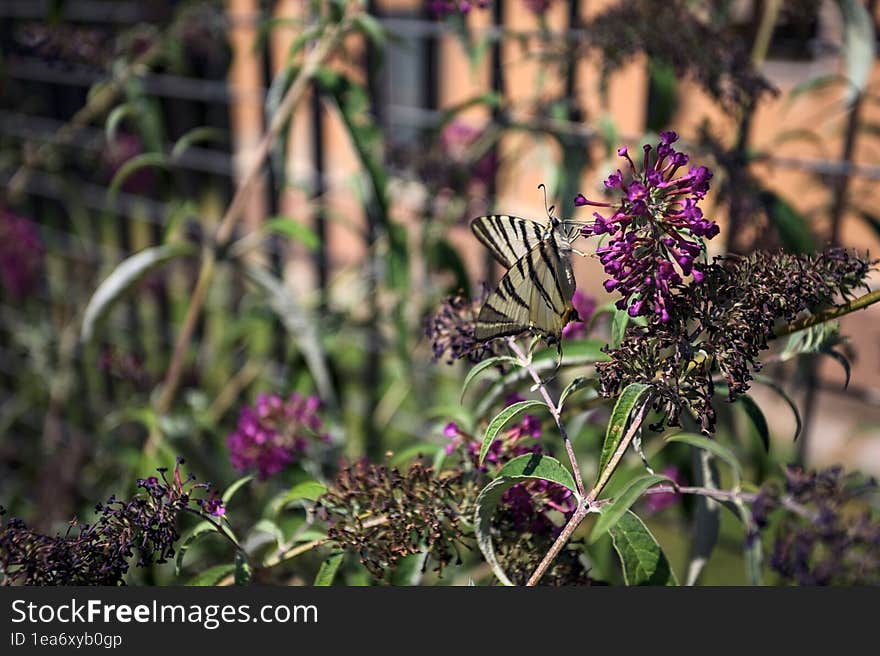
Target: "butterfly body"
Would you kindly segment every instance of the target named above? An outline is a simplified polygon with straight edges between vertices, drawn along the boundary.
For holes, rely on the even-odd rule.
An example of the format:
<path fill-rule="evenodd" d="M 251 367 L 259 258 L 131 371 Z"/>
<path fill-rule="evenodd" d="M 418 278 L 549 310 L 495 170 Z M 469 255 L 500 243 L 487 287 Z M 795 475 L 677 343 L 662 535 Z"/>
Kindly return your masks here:
<path fill-rule="evenodd" d="M 500 337 L 517 335 L 528 331 L 542 338 L 549 344 L 559 343 L 563 327 L 569 322 L 578 318 L 571 301 L 576 286 L 571 261 L 573 251 L 572 243 L 579 235 L 579 227 L 551 216 L 546 223 L 505 215 L 489 215 L 474 219 L 471 223 L 473 233 L 490 251 L 497 260 L 508 269 L 495 290 L 486 301 L 478 317 L 475 330 L 476 339 L 486 341 Z"/>

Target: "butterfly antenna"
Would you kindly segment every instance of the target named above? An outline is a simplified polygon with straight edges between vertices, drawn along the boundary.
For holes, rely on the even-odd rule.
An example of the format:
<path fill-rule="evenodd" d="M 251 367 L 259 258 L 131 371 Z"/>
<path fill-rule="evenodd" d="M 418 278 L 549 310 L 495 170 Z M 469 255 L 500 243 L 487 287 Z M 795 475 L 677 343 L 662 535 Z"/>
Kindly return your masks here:
<path fill-rule="evenodd" d="M 545 211 L 546 211 L 549 218 L 552 218 L 552 213 L 556 206 L 548 206 L 548 202 L 546 184 L 542 183 L 538 185 L 538 188 L 542 190 L 544 198 Z"/>

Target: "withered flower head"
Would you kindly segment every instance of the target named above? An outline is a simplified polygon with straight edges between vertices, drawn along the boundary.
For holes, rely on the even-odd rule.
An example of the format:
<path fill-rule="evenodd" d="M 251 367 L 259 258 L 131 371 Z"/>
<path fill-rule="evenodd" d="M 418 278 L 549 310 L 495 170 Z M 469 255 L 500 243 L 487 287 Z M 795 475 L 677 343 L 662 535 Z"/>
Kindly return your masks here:
<path fill-rule="evenodd" d="M 377 579 L 385 579 L 400 559 L 426 549 L 439 574 L 451 561 L 460 562 L 459 549 L 464 537 L 460 521 L 462 515 L 470 517 L 474 509 L 466 501 L 475 497 L 475 492 L 467 493 L 461 471 L 438 473 L 418 461 L 405 471 L 387 466 L 360 462 L 341 470 L 330 490 L 319 500 L 319 513 L 325 517 L 329 525 L 328 536 L 339 545 L 355 552 L 364 566 Z"/>
<path fill-rule="evenodd" d="M 165 562 L 174 556 L 174 545 L 180 536 L 176 527 L 177 514 L 189 508 L 217 516 L 226 512 L 214 496 L 196 499 L 191 494 L 197 490 L 208 491 L 209 485 L 195 483 L 193 477 L 181 477 L 179 460 L 170 481 L 164 468 L 159 470 L 160 475 L 138 480 L 138 486 L 142 491 L 126 502 L 111 496 L 106 502 L 96 504 L 97 520 L 92 524 L 70 524 L 64 535 L 44 535 L 31 530 L 21 519 L 11 518 L 0 530 L 0 582 L 29 585 L 122 585 L 133 556 L 137 553 L 136 564 L 140 567 Z"/>
<path fill-rule="evenodd" d="M 870 511 L 865 498 L 867 494 L 876 491 L 876 481 L 853 474 L 845 474 L 839 466 L 817 471 L 806 471 L 796 466 L 788 466 L 784 490 L 772 483 L 765 486 L 752 506 L 753 517 L 759 527 L 766 528 L 778 510 L 779 521 L 773 527 L 774 541 L 770 564 L 784 582 L 802 585 L 880 585 L 880 519 Z"/>
<path fill-rule="evenodd" d="M 602 395 L 613 396 L 631 382 L 651 383 L 655 390 L 655 407 L 662 415 L 662 422 L 675 427 L 682 411 L 687 411 L 699 422 L 705 434 L 715 431 L 715 414 L 711 402 L 713 390 L 712 376 L 716 366 L 726 381 L 731 401 L 748 390 L 753 371 L 760 370 L 760 352 L 767 349 L 777 321 L 791 322 L 803 310 L 815 311 L 830 304 L 838 296 L 846 298 L 863 283 L 874 263 L 845 249 L 832 249 L 814 256 L 759 252 L 746 257 L 730 256 L 716 259 L 704 269 L 702 284 L 691 285 L 672 297 L 667 305 L 671 320 L 646 327 L 631 324 L 620 347 L 609 351 L 610 361 L 597 364 Z"/>
<path fill-rule="evenodd" d="M 477 341 L 475 337 L 475 324 L 483 304 L 488 296 L 488 290 L 484 287 L 482 293 L 474 299 L 468 299 L 459 295 L 449 297 L 442 302 L 437 312 L 426 321 L 425 332 L 431 343 L 435 361 L 446 358 L 449 365 L 456 359 L 466 358 L 474 363 L 495 355 L 494 346 L 490 343 Z"/>

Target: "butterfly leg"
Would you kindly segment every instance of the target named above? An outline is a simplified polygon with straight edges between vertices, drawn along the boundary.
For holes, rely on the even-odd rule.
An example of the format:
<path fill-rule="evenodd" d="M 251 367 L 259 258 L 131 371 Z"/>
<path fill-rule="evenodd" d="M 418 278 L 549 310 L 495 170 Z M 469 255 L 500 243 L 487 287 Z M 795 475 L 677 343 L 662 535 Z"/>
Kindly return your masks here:
<path fill-rule="evenodd" d="M 573 253 L 582 257 L 591 257 L 592 255 L 588 253 L 586 253 L 578 249 L 573 248 L 571 249 Z"/>

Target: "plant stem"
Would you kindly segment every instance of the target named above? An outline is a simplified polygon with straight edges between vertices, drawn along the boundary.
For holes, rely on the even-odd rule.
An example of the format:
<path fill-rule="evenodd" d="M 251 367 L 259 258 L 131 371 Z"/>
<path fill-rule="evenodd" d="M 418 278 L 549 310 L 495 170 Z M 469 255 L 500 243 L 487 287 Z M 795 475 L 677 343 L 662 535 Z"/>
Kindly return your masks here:
<path fill-rule="evenodd" d="M 865 308 L 880 301 L 880 290 L 876 290 L 839 306 L 835 306 L 811 315 L 782 327 L 775 332 L 775 337 L 782 337 L 840 317 Z"/>
<path fill-rule="evenodd" d="M 532 587 L 537 585 L 558 554 L 569 540 L 571 536 L 586 516 L 590 511 L 590 505 L 587 498 L 583 498 L 578 507 L 565 526 L 562 531 L 527 582 L 525 586 Z"/>
<path fill-rule="evenodd" d="M 296 78 L 279 105 L 251 160 L 250 164 L 221 220 L 214 237 L 214 245 L 222 247 L 229 241 L 248 201 L 255 185 L 261 174 L 263 165 L 274 143 L 296 107 L 305 95 L 312 77 L 331 54 L 349 25 L 350 17 L 327 29 L 307 56 Z M 164 380 L 162 393 L 157 404 L 157 412 L 161 415 L 169 411 L 179 385 L 184 361 L 190 347 L 194 330 L 205 303 L 207 292 L 215 270 L 216 254 L 212 248 L 206 248 L 194 291 L 176 342 L 171 362 Z M 157 429 L 153 429 L 145 447 L 153 451 L 161 437 Z M 361 3 L 350 3 L 355 7 Z"/>
<path fill-rule="evenodd" d="M 528 586 L 534 586 L 538 583 L 571 536 L 586 516 L 595 508 L 598 497 L 610 479 L 627 449 L 641 427 L 651 403 L 649 397 L 633 418 L 613 455 L 601 473 L 595 485 L 580 504 L 526 584 Z"/>
<path fill-rule="evenodd" d="M 579 496 L 584 496 L 585 491 L 579 466 L 570 440 L 564 427 L 558 405 L 552 398 L 539 375 L 532 365 L 530 359 L 525 354 L 513 338 L 508 338 L 508 345 L 519 360 L 521 365 L 528 371 L 549 409 L 559 431 L 569 458 Z"/>

